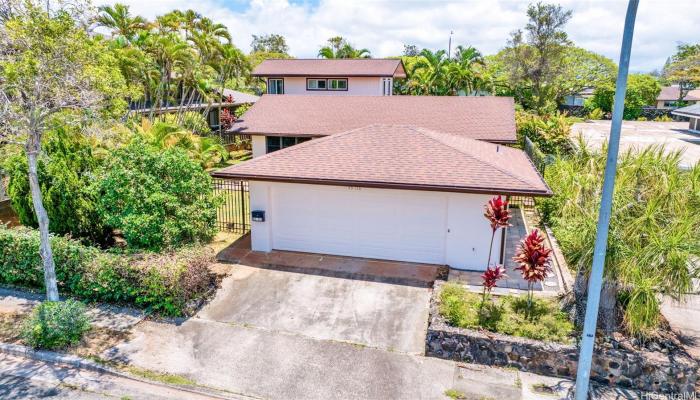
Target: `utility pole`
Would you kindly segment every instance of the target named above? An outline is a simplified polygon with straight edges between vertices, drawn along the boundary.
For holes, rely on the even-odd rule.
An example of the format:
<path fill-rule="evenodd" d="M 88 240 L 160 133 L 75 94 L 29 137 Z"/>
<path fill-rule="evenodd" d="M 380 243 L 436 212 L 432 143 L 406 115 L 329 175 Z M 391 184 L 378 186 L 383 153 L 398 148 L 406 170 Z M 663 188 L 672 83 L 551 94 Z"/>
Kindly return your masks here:
<path fill-rule="evenodd" d="M 611 213 L 619 147 L 620 136 L 631 50 L 635 21 L 639 0 L 629 0 L 625 21 L 615 95 L 610 135 L 601 202 L 597 227 L 593 261 L 589 281 L 586 311 L 578 364 L 575 396 L 577 400 L 587 400 L 590 380 L 590 375 L 599 307 Z"/>
<path fill-rule="evenodd" d="M 448 42 L 448 59 L 452 58 L 451 57 L 451 42 L 452 36 L 454 33 L 451 29 Z"/>

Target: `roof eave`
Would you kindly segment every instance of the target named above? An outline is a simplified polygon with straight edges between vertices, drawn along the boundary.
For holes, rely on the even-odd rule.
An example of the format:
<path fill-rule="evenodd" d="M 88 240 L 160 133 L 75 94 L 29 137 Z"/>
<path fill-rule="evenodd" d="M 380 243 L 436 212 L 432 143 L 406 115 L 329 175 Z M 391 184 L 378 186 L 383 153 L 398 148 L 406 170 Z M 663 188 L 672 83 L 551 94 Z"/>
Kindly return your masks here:
<path fill-rule="evenodd" d="M 341 186 L 360 187 L 384 189 L 412 190 L 480 194 L 497 194 L 515 196 L 551 197 L 553 194 L 549 188 L 546 190 L 522 190 L 516 189 L 465 187 L 437 185 L 429 185 L 383 182 L 327 179 L 259 175 L 227 172 L 221 170 L 211 172 L 210 175 L 215 178 L 273 182 Z"/>

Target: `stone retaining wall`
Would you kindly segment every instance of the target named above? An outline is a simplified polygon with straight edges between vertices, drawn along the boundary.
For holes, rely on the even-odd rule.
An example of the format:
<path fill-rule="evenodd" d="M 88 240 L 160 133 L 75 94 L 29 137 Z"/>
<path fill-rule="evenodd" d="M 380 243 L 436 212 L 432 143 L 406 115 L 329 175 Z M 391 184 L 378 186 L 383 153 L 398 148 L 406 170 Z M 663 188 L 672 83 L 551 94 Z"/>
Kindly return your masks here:
<path fill-rule="evenodd" d="M 426 340 L 426 355 L 435 357 L 479 364 L 509 367 L 545 375 L 575 379 L 578 355 L 578 346 L 544 342 L 483 331 L 479 331 L 457 328 L 448 325 L 438 312 L 439 293 L 444 282 L 436 282 L 431 299 L 429 323 Z M 653 392 L 678 393 L 694 393 L 697 377 L 698 363 L 682 350 L 641 351 L 617 345 L 608 344 L 602 347 L 596 346 L 591 375 L 592 379 L 605 384 L 615 384 L 627 388 Z"/>

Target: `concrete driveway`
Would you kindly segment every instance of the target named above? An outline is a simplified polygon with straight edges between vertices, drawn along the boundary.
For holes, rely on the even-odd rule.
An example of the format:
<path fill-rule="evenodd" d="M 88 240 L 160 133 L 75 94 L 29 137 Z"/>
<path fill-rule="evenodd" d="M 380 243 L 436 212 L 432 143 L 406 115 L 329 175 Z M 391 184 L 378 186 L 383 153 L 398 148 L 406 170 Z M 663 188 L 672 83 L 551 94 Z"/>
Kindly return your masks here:
<path fill-rule="evenodd" d="M 274 270 L 237 265 L 223 282 L 216 298 L 197 315 L 197 319 L 243 326 L 253 326 L 265 329 L 303 335 L 315 339 L 342 341 L 366 346 L 417 354 L 423 354 L 430 293 L 426 288 Z"/>
<path fill-rule="evenodd" d="M 700 161 L 700 135 L 688 132 L 688 122 L 664 122 L 642 121 L 623 121 L 620 145 L 622 150 L 634 147 L 643 148 L 652 145 L 663 145 L 669 150 L 679 150 L 683 152 L 681 163 L 683 167 L 687 168 Z M 575 137 L 581 134 L 590 145 L 598 148 L 609 139 L 611 121 L 589 121 L 574 124 L 571 129 L 571 134 Z"/>

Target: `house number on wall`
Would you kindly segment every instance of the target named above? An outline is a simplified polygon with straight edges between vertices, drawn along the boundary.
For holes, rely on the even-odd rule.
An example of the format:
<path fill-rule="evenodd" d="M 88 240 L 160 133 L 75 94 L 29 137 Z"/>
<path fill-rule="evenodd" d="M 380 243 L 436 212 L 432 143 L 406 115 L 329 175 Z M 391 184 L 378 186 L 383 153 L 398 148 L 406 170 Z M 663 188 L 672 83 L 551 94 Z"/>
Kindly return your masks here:
<path fill-rule="evenodd" d="M 348 186 L 348 188 L 347 186 L 348 190 L 359 190 L 357 191 L 361 190 L 361 187 L 353 186 Z"/>

